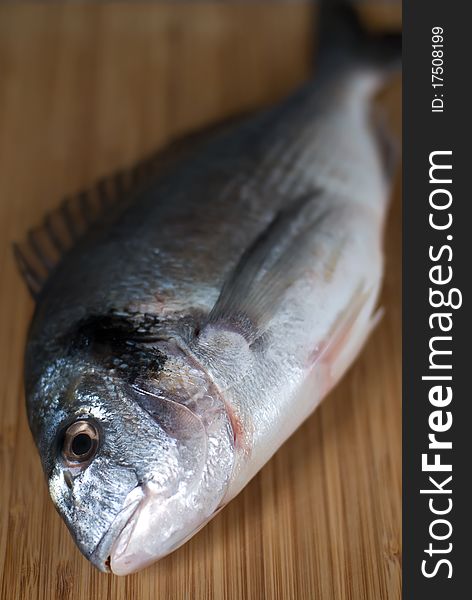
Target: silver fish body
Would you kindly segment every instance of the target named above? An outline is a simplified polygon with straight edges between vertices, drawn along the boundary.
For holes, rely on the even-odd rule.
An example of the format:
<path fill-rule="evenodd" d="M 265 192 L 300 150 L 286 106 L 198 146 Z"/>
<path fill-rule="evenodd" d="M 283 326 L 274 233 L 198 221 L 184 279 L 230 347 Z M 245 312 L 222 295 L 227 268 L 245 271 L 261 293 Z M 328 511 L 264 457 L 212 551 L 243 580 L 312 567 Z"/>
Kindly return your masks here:
<path fill-rule="evenodd" d="M 383 81 L 383 70 L 349 59 L 280 105 L 194 144 L 192 148 L 115 206 L 70 249 L 42 287 L 28 340 L 25 371 L 28 416 L 49 483 L 51 497 L 83 552 L 98 568 L 125 575 L 155 561 L 183 543 L 233 498 L 320 402 L 356 356 L 372 326 L 382 274 L 382 232 L 388 196 L 388 181 L 371 117 L 371 98 Z"/>

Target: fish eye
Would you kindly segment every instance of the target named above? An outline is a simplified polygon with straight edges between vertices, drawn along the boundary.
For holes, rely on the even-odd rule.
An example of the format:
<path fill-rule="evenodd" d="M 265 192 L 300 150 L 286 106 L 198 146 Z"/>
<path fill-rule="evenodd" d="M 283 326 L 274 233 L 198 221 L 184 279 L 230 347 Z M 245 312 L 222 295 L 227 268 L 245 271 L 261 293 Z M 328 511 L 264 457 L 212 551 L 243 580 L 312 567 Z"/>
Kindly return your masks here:
<path fill-rule="evenodd" d="M 62 445 L 62 455 L 66 462 L 72 466 L 80 466 L 89 461 L 95 454 L 98 448 L 99 436 L 97 427 L 89 420 L 79 420 L 69 425 L 65 432 Z"/>

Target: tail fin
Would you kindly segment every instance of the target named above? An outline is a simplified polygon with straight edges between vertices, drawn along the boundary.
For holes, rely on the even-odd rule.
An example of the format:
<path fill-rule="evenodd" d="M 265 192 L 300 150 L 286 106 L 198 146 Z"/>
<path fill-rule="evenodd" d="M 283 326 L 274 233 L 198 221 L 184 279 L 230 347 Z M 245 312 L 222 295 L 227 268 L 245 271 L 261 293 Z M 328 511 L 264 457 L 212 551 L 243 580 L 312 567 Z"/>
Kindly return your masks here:
<path fill-rule="evenodd" d="M 343 0 L 321 0 L 318 21 L 319 25 L 318 44 L 319 66 L 325 69 L 343 63 L 356 64 L 363 64 L 384 71 L 397 71 L 401 65 L 401 54 L 402 42 L 400 33 L 379 33 L 368 31 L 361 22 L 356 8 Z"/>

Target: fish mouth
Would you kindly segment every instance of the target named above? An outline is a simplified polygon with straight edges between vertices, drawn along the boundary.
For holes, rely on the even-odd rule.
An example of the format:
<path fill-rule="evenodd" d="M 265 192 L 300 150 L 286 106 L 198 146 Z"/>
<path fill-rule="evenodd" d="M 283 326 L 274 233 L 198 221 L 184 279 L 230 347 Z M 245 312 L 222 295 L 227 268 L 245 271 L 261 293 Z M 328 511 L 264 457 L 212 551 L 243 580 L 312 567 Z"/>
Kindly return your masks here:
<path fill-rule="evenodd" d="M 117 539 L 118 539 L 128 523 L 131 520 L 138 509 L 144 495 L 142 491 L 141 486 L 137 486 L 129 495 L 123 508 L 118 513 L 90 556 L 89 559 L 100 571 L 107 573 L 111 573 L 111 550 Z"/>

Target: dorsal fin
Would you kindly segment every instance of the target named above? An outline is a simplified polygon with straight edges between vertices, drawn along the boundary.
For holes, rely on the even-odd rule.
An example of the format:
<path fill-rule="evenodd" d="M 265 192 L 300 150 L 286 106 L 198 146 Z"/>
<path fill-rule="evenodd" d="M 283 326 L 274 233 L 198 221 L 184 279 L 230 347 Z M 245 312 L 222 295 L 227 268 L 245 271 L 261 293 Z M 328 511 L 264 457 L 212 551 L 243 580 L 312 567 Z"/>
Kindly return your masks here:
<path fill-rule="evenodd" d="M 101 180 L 93 187 L 63 200 L 57 209 L 47 213 L 41 225 L 30 230 L 24 241 L 13 245 L 14 254 L 21 272 L 33 297 L 37 297 L 51 273 L 66 254 L 92 225 L 100 221 L 101 217 L 113 206 L 117 205 L 132 189 L 136 185 L 140 185 L 146 178 L 147 167 L 151 161 L 148 160 L 141 162 L 132 169 L 119 171 L 112 176 Z"/>
<path fill-rule="evenodd" d="M 110 176 L 101 179 L 92 187 L 63 200 L 58 208 L 46 214 L 42 224 L 38 227 L 31 229 L 23 242 L 13 244 L 14 255 L 22 275 L 32 295 L 36 299 L 50 276 L 67 253 L 90 228 L 99 223 L 110 210 L 129 198 L 152 178 L 167 171 L 180 160 L 189 155 L 217 135 L 225 132 L 241 121 L 241 117 L 233 118 L 192 133 L 174 141 L 164 149 L 137 163 L 131 168 L 121 170 Z"/>

